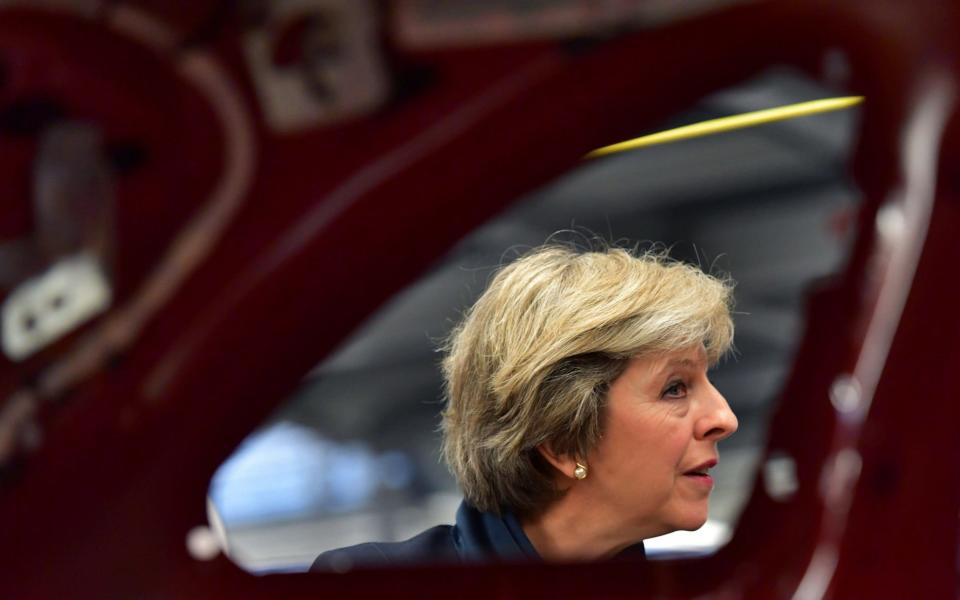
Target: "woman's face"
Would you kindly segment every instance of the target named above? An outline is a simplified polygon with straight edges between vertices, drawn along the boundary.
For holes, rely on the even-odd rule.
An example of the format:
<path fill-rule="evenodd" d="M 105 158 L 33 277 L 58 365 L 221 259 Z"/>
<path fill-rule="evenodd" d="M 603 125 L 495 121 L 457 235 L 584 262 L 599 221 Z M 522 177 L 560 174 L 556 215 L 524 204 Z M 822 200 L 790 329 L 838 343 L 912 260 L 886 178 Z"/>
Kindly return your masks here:
<path fill-rule="evenodd" d="M 583 483 L 588 482 L 597 501 L 606 504 L 611 514 L 628 528 L 646 538 L 678 530 L 694 530 L 705 524 L 713 479 L 704 472 L 718 461 L 717 442 L 731 435 L 738 428 L 738 422 L 726 401 L 708 379 L 706 354 L 701 346 L 657 356 L 632 358 L 621 376 L 614 381 L 609 390 L 605 415 L 604 433 L 599 443 L 588 456 L 589 476 Z"/>

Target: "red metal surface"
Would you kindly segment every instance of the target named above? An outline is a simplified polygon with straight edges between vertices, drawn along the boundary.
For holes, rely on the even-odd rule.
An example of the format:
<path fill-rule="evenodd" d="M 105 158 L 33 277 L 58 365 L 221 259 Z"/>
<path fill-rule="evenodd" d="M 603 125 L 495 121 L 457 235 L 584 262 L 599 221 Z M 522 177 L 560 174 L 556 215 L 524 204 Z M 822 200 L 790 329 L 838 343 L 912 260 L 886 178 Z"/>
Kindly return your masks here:
<path fill-rule="evenodd" d="M 202 50 L 228 74 L 255 121 L 256 179 L 220 241 L 128 346 L 93 375 L 44 401 L 41 447 L 24 457 L 0 490 L 4 596 L 16 597 L 226 597 L 287 594 L 466 595 L 638 596 L 643 594 L 783 597 L 818 588 L 810 565 L 818 550 L 835 545 L 837 561 L 821 584 L 836 597 L 954 596 L 957 589 L 960 436 L 954 431 L 960 412 L 950 377 L 958 360 L 960 286 L 951 275 L 960 256 L 954 237 L 960 218 L 953 174 L 959 140 L 954 109 L 949 105 L 950 126 L 931 154 L 914 157 L 904 137 L 936 78 L 948 89 L 956 84 L 959 54 L 952 33 L 960 23 L 955 3 L 850 2 L 754 3 L 676 25 L 628 34 L 580 48 L 549 41 L 460 50 L 404 51 L 384 41 L 395 74 L 428 69 L 436 82 L 395 100 L 369 116 L 296 134 L 276 135 L 263 126 L 238 45 L 236 19 L 221 16 L 216 34 L 201 36 Z M 189 529 L 206 521 L 204 498 L 213 471 L 315 364 L 379 304 L 422 271 L 457 239 L 518 196 L 572 167 L 586 150 L 627 137 L 708 93 L 779 63 L 816 73 L 825 50 L 841 48 L 851 59 L 852 91 L 868 97 L 853 167 L 865 195 L 855 251 L 845 272 L 810 298 L 806 336 L 771 427 L 770 447 L 796 457 L 800 490 L 789 502 L 774 502 L 758 483 L 730 544 L 711 558 L 677 562 L 451 568 L 322 575 L 248 576 L 223 557 L 206 563 L 190 559 L 183 542 Z M 120 303 L 135 293 L 170 240 L 202 202 L 223 162 L 222 137 L 212 108 L 172 66 L 180 51 L 152 51 L 97 19 L 5 8 L 0 23 L 0 60 L 7 70 L 0 103 L 41 90 L 104 128 L 108 137 L 142 139 L 150 158 L 118 189 Z M 899 189 L 908 206 L 932 202 L 929 232 L 893 241 L 891 254 L 913 242 L 923 244 L 915 277 L 906 279 L 906 303 L 864 422 L 839 421 L 828 395 L 836 376 L 857 371 L 870 328 L 890 315 L 874 313 L 887 271 L 877 271 L 874 214 Z M 853 484 L 849 517 L 836 526 L 837 507 L 823 501 L 824 464 L 835 450 L 858 449 L 863 469 Z M 2 364 L 0 391 L 8 396 L 72 350 L 82 331 L 20 365 Z M 28 139 L 0 141 L 0 174 L 15 202 L 27 202 L 24 175 L 31 149 Z M 902 164 L 921 159 L 938 175 L 931 191 L 911 185 Z M 15 235 L 30 227 L 22 208 L 4 206 L 4 234 Z M 185 35 L 209 20 L 193 8 L 171 29 Z"/>

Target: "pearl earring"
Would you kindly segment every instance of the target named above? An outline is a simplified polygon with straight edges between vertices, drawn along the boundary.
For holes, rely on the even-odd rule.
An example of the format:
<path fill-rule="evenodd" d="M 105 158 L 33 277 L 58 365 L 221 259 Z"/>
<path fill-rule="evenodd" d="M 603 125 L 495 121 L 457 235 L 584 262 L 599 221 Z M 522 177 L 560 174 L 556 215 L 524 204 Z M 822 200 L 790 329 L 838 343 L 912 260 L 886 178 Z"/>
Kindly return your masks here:
<path fill-rule="evenodd" d="M 582 480 L 587 477 L 588 471 L 586 466 L 578 462 L 574 471 L 574 475 L 578 480 Z"/>

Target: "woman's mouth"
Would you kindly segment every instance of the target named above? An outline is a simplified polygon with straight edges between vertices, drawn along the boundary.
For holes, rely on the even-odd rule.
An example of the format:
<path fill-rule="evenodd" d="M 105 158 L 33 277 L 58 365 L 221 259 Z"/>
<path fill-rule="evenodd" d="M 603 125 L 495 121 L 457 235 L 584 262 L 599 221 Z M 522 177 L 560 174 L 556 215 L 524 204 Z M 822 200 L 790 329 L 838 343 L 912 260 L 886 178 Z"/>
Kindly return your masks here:
<path fill-rule="evenodd" d="M 709 474 L 702 472 L 691 471 L 691 472 L 684 473 L 684 477 L 691 479 L 699 484 L 709 488 L 712 488 L 714 484 L 714 480 Z"/>
<path fill-rule="evenodd" d="M 708 473 L 709 469 L 713 468 L 717 463 L 716 459 L 711 459 L 682 474 L 701 485 L 711 488 L 714 483 L 713 479 Z"/>

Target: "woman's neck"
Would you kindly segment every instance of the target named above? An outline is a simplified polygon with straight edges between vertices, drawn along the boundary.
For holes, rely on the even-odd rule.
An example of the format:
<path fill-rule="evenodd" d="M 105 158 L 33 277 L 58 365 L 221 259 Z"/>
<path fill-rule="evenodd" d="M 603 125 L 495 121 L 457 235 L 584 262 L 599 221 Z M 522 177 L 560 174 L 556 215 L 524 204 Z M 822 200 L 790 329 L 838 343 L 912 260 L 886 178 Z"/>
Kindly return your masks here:
<path fill-rule="evenodd" d="M 541 557 L 548 561 L 602 560 L 614 556 L 626 548 L 642 540 L 631 532 L 619 519 L 606 517 L 596 506 L 589 507 L 573 494 L 568 494 L 550 505 L 538 514 L 519 519 L 523 530 Z"/>

